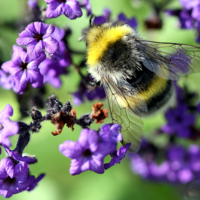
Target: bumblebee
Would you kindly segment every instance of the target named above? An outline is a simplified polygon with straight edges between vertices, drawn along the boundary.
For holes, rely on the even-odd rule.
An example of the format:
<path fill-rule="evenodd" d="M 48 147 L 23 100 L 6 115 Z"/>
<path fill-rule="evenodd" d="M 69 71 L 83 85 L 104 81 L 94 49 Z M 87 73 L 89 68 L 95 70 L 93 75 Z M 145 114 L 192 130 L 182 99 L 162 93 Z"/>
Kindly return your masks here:
<path fill-rule="evenodd" d="M 97 26 L 93 25 L 85 31 L 83 37 L 86 42 L 87 50 L 87 59 L 88 71 L 97 82 L 101 82 L 105 90 L 113 123 L 119 123 L 122 127 L 123 140 L 121 144 L 131 143 L 129 150 L 134 153 L 139 150 L 142 139 L 142 131 L 143 123 L 142 118 L 147 117 L 156 112 L 165 109 L 174 103 L 175 99 L 174 85 L 173 81 L 182 75 L 186 75 L 191 73 L 200 71 L 200 47 L 189 45 L 173 43 L 165 43 L 149 41 L 141 39 L 137 32 L 128 25 L 121 22 L 114 23 L 109 22 Z"/>

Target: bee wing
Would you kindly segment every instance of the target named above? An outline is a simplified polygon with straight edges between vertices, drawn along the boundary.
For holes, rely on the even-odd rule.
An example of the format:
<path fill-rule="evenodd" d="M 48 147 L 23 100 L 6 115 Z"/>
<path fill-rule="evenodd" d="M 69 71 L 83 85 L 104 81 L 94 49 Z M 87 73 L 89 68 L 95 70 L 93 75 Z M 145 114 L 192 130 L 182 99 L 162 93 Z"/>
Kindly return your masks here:
<path fill-rule="evenodd" d="M 143 120 L 139 116 L 144 110 L 148 110 L 145 101 L 142 99 L 136 98 L 127 94 L 126 88 L 123 88 L 123 86 L 119 84 L 116 85 L 112 79 L 107 79 L 104 77 L 106 76 L 102 77 L 102 83 L 104 87 L 107 97 L 110 111 L 113 123 L 117 123 L 121 125 L 122 127 L 121 133 L 122 131 L 123 139 L 122 144 L 124 145 L 127 143 L 131 143 L 131 145 L 129 149 L 130 152 L 136 153 L 139 149 L 141 144 L 143 131 L 142 130 L 143 124 Z"/>
<path fill-rule="evenodd" d="M 146 68 L 153 72 L 157 75 L 165 79 L 167 79 L 176 80 L 179 76 L 186 75 L 191 73 L 200 72 L 200 66 L 199 68 L 200 58 L 200 47 L 189 45 L 173 43 L 167 43 L 157 42 L 142 40 L 136 40 L 136 45 L 139 51 L 141 52 L 144 57 L 143 63 Z"/>

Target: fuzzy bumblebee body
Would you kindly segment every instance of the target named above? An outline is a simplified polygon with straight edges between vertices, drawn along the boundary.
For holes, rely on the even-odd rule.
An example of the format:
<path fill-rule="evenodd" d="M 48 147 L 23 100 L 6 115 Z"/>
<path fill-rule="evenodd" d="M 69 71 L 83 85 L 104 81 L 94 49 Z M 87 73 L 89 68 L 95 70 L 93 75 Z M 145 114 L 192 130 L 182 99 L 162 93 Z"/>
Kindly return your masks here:
<path fill-rule="evenodd" d="M 104 87 L 108 100 L 113 122 L 121 124 L 123 137 L 122 144 L 131 143 L 130 151 L 137 152 L 140 146 L 142 138 L 142 129 L 143 123 L 141 118 L 149 115 L 159 110 L 172 104 L 174 97 L 174 88 L 172 80 L 176 79 L 179 74 L 187 74 L 190 70 L 189 66 L 192 60 L 189 54 L 185 53 L 185 49 L 179 44 L 170 44 L 170 47 L 179 46 L 174 49 L 169 49 L 172 53 L 170 54 L 160 51 L 157 47 L 161 44 L 169 45 L 169 43 L 159 43 L 142 40 L 135 31 L 134 29 L 120 22 L 118 23 L 107 23 L 89 28 L 85 34 L 85 39 L 87 47 L 87 63 L 89 73 L 93 76 L 96 81 L 100 81 Z"/>

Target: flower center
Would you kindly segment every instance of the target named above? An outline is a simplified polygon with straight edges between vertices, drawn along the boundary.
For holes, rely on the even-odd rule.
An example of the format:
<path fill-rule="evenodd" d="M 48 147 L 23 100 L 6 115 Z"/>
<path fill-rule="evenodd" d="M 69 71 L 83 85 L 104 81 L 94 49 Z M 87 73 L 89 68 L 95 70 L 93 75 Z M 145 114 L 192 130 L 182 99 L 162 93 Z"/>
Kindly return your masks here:
<path fill-rule="evenodd" d="M 20 66 L 22 70 L 26 70 L 27 68 L 27 63 L 22 62 Z"/>
<path fill-rule="evenodd" d="M 176 116 L 176 121 L 178 122 L 182 122 L 182 117 L 178 116 L 177 118 Z"/>
<path fill-rule="evenodd" d="M 8 176 L 4 181 L 4 183 L 8 183 L 7 184 L 11 185 L 15 183 L 15 178 L 11 178 Z"/>
<path fill-rule="evenodd" d="M 87 150 L 83 152 L 83 156 L 88 157 L 92 155 L 92 153 L 89 149 L 85 149 Z"/>
<path fill-rule="evenodd" d="M 58 0 L 59 3 L 64 3 L 62 2 L 66 3 L 66 0 Z"/>
<path fill-rule="evenodd" d="M 0 124 L 0 130 L 2 130 L 4 128 L 2 124 Z"/>
<path fill-rule="evenodd" d="M 36 34 L 34 38 L 37 40 L 38 43 L 41 39 L 42 40 L 43 35 L 39 34 Z"/>

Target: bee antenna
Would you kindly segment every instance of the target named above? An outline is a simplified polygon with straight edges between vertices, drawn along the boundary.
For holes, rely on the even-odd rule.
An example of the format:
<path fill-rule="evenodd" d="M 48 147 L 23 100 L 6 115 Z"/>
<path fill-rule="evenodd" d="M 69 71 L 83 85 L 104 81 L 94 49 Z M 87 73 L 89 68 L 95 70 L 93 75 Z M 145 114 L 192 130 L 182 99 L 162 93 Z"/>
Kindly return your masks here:
<path fill-rule="evenodd" d="M 93 25 L 92 19 L 93 20 L 95 16 L 95 15 L 91 14 L 89 21 L 89 25 L 91 29 Z"/>

